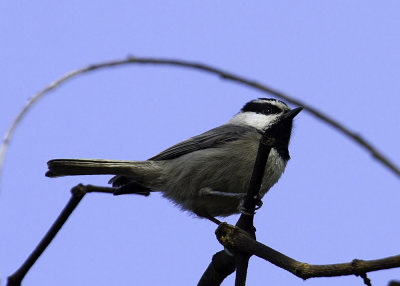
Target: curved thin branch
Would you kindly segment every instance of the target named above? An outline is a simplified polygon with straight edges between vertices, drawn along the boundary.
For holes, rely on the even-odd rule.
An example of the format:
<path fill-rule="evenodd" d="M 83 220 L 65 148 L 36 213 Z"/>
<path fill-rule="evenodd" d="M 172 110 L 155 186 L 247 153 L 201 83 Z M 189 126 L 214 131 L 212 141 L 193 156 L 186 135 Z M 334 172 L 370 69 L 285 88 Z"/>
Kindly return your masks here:
<path fill-rule="evenodd" d="M 275 96 L 295 105 L 302 106 L 310 113 L 324 122 L 333 127 L 356 142 L 370 153 L 376 159 L 393 172 L 400 177 L 400 169 L 394 165 L 391 161 L 364 139 L 341 124 L 332 118 L 307 104 L 278 91 L 249 79 L 247 79 L 208 65 L 192 62 L 172 59 L 150 58 L 141 58 L 129 57 L 126 59 L 110 61 L 91 65 L 75 70 L 64 75 L 52 83 L 28 100 L 26 104 L 13 121 L 5 135 L 0 150 L 0 174 L 1 172 L 5 154 L 12 136 L 16 127 L 34 103 L 46 94 L 59 86 L 63 83 L 79 75 L 104 68 L 133 64 L 143 64 L 166 65 L 184 67 L 199 70 L 217 75 L 224 79 L 233 81 L 269 94 Z"/>
<path fill-rule="evenodd" d="M 379 270 L 400 267 L 400 255 L 374 260 L 362 260 L 354 259 L 352 262 L 336 264 L 318 265 L 312 265 L 295 260 L 253 239 L 244 231 L 237 227 L 223 223 L 216 229 L 216 234 L 219 241 L 223 246 L 234 250 L 248 253 L 250 255 L 255 255 L 273 264 L 290 272 L 300 278 L 305 279 L 317 277 L 329 277 L 349 275 L 355 275 L 360 276 L 366 273 Z"/>

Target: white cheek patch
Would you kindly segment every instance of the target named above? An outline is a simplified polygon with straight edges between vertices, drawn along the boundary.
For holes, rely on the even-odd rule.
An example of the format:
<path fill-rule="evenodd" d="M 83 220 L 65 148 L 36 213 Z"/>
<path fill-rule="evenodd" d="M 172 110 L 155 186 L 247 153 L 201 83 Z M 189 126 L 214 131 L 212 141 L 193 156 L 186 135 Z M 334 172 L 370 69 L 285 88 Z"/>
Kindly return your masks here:
<path fill-rule="evenodd" d="M 228 123 L 229 124 L 242 125 L 250 126 L 262 131 L 263 130 L 274 122 L 280 115 L 281 114 L 275 114 L 267 115 L 259 113 L 251 112 L 241 112 L 232 118 Z"/>

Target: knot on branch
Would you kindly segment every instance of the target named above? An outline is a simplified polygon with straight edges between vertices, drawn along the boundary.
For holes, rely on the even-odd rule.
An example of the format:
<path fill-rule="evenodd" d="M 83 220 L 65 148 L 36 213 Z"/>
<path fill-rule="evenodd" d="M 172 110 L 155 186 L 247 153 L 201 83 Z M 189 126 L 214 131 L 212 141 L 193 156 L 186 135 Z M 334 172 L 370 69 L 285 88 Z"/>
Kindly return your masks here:
<path fill-rule="evenodd" d="M 73 195 L 77 197 L 82 197 L 88 192 L 87 190 L 87 186 L 86 186 L 82 184 L 79 184 L 77 185 L 71 189 L 72 196 Z"/>
<path fill-rule="evenodd" d="M 298 262 L 294 264 L 294 270 L 293 274 L 305 280 L 313 276 L 310 275 L 310 274 L 312 270 L 310 264 L 306 263 Z"/>
<path fill-rule="evenodd" d="M 361 275 L 365 274 L 365 270 L 363 270 L 364 262 L 363 260 L 355 259 L 351 262 L 351 267 L 353 268 L 353 272 L 354 272 L 356 276 L 363 276 Z"/>
<path fill-rule="evenodd" d="M 216 230 L 215 233 L 219 242 L 225 247 L 230 249 L 234 249 L 237 248 L 236 240 L 235 236 L 236 237 L 240 230 L 238 227 L 233 226 L 226 223 L 221 223 Z"/>

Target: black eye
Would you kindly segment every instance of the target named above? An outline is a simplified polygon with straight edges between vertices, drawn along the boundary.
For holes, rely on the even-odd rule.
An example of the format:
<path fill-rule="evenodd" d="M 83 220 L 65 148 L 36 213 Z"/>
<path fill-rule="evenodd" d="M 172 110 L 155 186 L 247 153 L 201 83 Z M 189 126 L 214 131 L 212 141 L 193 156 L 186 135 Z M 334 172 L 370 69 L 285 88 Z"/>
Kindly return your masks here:
<path fill-rule="evenodd" d="M 270 107 L 266 107 L 268 108 L 265 108 L 263 113 L 266 114 L 272 114 L 273 112 L 272 108 Z"/>

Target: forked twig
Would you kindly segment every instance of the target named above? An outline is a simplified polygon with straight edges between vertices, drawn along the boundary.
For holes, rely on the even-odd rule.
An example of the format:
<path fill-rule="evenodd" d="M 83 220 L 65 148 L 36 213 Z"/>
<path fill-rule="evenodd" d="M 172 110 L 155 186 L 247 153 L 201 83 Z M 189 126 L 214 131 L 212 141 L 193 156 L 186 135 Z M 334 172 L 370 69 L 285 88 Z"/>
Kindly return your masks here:
<path fill-rule="evenodd" d="M 51 242 L 72 213 L 78 205 L 86 193 L 86 191 L 79 185 L 71 189 L 72 196 L 56 220 L 43 238 L 32 253 L 29 256 L 25 262 L 21 266 L 18 270 L 8 277 L 8 281 L 7 286 L 19 286 L 27 273 Z"/>
<path fill-rule="evenodd" d="M 7 286 L 19 286 L 27 273 L 51 242 L 83 198 L 86 193 L 98 192 L 99 193 L 108 193 L 112 194 L 116 191 L 114 188 L 94 186 L 92 185 L 85 185 L 79 184 L 71 189 L 72 196 L 56 220 L 43 238 L 32 253 L 29 256 L 25 262 L 21 266 L 18 270 L 8 277 Z"/>

